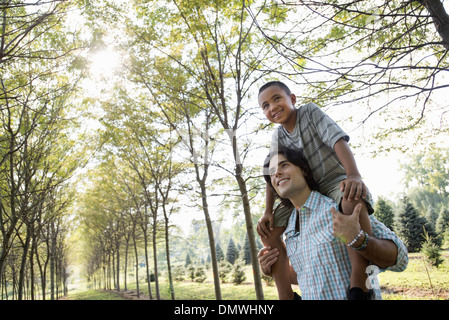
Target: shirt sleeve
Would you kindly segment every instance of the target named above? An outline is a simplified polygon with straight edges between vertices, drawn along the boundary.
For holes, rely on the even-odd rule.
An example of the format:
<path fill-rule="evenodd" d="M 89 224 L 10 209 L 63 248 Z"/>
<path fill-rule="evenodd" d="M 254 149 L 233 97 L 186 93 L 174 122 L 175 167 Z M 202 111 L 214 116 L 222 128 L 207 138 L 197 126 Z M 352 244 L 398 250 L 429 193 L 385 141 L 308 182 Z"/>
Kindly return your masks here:
<path fill-rule="evenodd" d="M 393 241 L 396 245 L 398 249 L 398 253 L 396 261 L 396 264 L 386 268 L 387 269 L 381 269 L 381 271 L 390 270 L 388 271 L 400 272 L 405 270 L 408 264 L 409 259 L 408 254 L 407 248 L 403 242 L 394 232 L 387 228 L 384 224 L 379 221 L 372 215 L 370 215 L 370 220 L 373 231 L 374 236 L 380 239 L 384 239 Z"/>
<path fill-rule="evenodd" d="M 306 104 L 311 123 L 315 126 L 316 130 L 320 134 L 322 141 L 330 147 L 333 148 L 335 144 L 339 139 L 343 138 L 347 142 L 349 142 L 349 137 L 336 122 L 323 111 L 320 107 L 313 103 Z"/>

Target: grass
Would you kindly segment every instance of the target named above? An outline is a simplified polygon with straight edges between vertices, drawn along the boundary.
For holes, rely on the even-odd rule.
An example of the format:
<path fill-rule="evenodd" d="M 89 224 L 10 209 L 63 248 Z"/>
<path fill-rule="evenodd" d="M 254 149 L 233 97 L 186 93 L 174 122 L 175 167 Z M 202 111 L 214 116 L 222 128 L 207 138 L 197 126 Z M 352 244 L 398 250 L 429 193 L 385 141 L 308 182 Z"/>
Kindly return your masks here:
<path fill-rule="evenodd" d="M 431 267 L 426 264 L 421 253 L 413 253 L 409 254 L 409 264 L 406 270 L 402 272 L 397 272 L 387 271 L 378 275 L 384 300 L 427 300 L 442 299 L 449 300 L 449 252 L 447 248 L 443 253 L 444 262 L 439 268 Z M 210 274 L 204 283 L 198 283 L 188 280 L 174 283 L 175 297 L 178 300 L 215 300 L 215 291 L 212 277 Z M 256 296 L 254 286 L 252 282 L 253 277 L 251 267 L 247 266 L 245 270 L 247 282 L 240 285 L 235 285 L 228 283 L 223 283 L 220 285 L 223 300 L 255 300 Z M 78 292 L 70 293 L 67 299 L 72 300 L 123 300 L 124 298 L 118 294 L 112 291 L 104 291 L 88 290 Z M 161 298 L 165 300 L 171 299 L 168 284 L 165 277 L 160 276 L 160 290 Z M 275 286 L 268 286 L 263 282 L 264 296 L 266 300 L 277 300 L 277 292 Z M 148 295 L 147 283 L 141 282 L 140 287 L 141 293 Z M 135 290 L 136 286 L 134 282 L 127 285 L 129 290 Z M 155 296 L 155 285 L 152 281 L 152 287 L 153 299 Z M 294 290 L 300 293 L 298 287 L 295 285 Z"/>
<path fill-rule="evenodd" d="M 409 264 L 406 270 L 400 273 L 387 271 L 378 275 L 379 281 L 383 290 L 383 298 L 386 300 L 404 300 L 417 299 L 422 300 L 445 299 L 449 299 L 449 252 L 447 248 L 443 253 L 444 263 L 438 268 L 429 266 L 425 261 L 421 253 L 413 253 L 409 254 Z"/>
<path fill-rule="evenodd" d="M 88 290 L 74 293 L 70 293 L 64 300 L 125 300 L 121 295 L 117 293 L 112 291 L 94 290 Z"/>

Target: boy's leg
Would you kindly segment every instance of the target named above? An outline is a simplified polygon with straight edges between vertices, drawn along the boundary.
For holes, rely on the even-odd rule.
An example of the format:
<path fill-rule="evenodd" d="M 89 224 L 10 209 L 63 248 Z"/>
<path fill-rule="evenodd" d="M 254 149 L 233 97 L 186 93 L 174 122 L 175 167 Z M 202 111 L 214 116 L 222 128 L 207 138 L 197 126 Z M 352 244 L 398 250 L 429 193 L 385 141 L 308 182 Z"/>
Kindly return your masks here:
<path fill-rule="evenodd" d="M 350 287 L 352 288 L 356 287 L 361 288 L 363 292 L 367 292 L 369 290 L 366 286 L 366 278 L 367 280 L 366 270 L 370 262 L 357 253 L 353 248 L 347 247 L 348 253 L 352 268 L 350 282 Z M 360 214 L 359 221 L 362 229 L 371 236 L 372 234 L 372 230 L 370 222 L 366 203 L 362 200 L 356 201 L 348 201 L 342 199 L 341 204 L 341 208 L 344 214 L 352 214 L 355 207 L 358 203 L 362 203 L 362 208 Z"/>
<path fill-rule="evenodd" d="M 272 267 L 272 275 L 276 285 L 278 292 L 279 300 L 293 300 L 294 296 L 294 293 L 292 289 L 290 279 L 289 260 L 287 254 L 285 245 L 281 238 L 282 235 L 285 230 L 285 227 L 274 227 L 271 232 L 271 236 L 267 238 L 260 238 L 265 246 L 269 246 L 272 248 L 277 248 L 279 252 L 278 260 L 276 262 Z"/>

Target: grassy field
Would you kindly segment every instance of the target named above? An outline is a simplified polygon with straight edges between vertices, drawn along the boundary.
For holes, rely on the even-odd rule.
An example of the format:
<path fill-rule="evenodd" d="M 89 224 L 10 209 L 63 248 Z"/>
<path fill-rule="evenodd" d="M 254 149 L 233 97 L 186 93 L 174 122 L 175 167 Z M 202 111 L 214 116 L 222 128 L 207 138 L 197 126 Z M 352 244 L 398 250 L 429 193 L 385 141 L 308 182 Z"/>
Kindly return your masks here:
<path fill-rule="evenodd" d="M 384 300 L 408 300 L 412 299 L 427 300 L 442 299 L 449 300 L 449 252 L 447 248 L 443 253 L 444 262 L 439 268 L 431 267 L 425 263 L 421 253 L 413 253 L 409 254 L 409 264 L 406 270 L 400 273 L 387 271 L 378 275 L 382 290 Z"/>
<path fill-rule="evenodd" d="M 400 273 L 388 271 L 382 273 L 378 276 L 382 291 L 384 300 L 431 300 L 440 299 L 449 300 L 449 251 L 447 248 L 443 253 L 444 263 L 438 268 L 428 266 L 420 253 L 414 253 L 409 255 L 410 259 L 409 265 L 405 271 Z M 215 300 L 215 292 L 211 275 L 204 283 L 197 283 L 189 281 L 174 282 L 175 294 L 176 300 Z M 252 280 L 252 271 L 250 267 L 246 267 L 247 282 L 240 285 L 235 285 L 227 283 L 221 285 L 222 298 L 225 300 L 256 300 L 253 283 L 249 282 Z M 70 293 L 66 299 L 73 300 L 110 300 L 131 299 L 115 292 L 90 290 Z M 274 286 L 267 286 L 264 282 L 264 295 L 266 300 L 277 300 L 277 292 Z M 161 298 L 166 300 L 170 299 L 168 284 L 166 283 L 165 278 L 161 277 L 160 284 L 160 288 Z M 141 291 L 144 295 L 148 295 L 146 283 L 141 283 L 140 286 Z M 135 284 L 128 284 L 128 290 L 135 290 Z M 152 290 L 154 296 L 154 283 L 152 283 Z M 299 293 L 298 286 L 293 289 Z"/>

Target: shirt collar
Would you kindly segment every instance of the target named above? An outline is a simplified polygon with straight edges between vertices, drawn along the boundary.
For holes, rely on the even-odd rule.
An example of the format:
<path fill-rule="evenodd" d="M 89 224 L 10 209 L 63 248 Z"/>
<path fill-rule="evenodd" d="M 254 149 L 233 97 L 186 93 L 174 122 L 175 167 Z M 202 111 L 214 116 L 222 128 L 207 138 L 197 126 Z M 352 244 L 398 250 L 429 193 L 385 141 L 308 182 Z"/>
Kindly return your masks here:
<path fill-rule="evenodd" d="M 298 209 L 307 208 L 312 210 L 316 208 L 316 204 L 318 203 L 318 198 L 319 200 L 320 194 L 316 191 L 312 190 L 308 198 L 302 207 L 301 207 Z"/>

